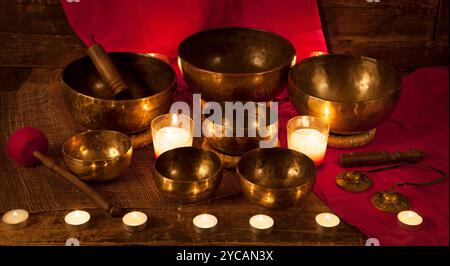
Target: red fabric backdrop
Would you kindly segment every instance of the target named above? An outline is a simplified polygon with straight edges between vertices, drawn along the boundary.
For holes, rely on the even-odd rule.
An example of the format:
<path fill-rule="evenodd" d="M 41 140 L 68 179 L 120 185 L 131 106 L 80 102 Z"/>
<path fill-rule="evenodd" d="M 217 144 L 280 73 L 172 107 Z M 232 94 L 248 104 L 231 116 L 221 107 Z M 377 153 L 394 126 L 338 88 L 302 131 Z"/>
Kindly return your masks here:
<path fill-rule="evenodd" d="M 176 57 L 178 44 L 187 36 L 201 30 L 217 27 L 240 26 L 259 28 L 275 32 L 289 39 L 297 49 L 297 57 L 302 58 L 314 51 L 327 51 L 318 13 L 316 1 L 310 0 L 303 1 L 293 0 L 283 0 L 281 5 L 272 0 L 221 0 L 217 1 L 209 0 L 167 0 L 163 1 L 151 0 L 94 0 L 73 2 L 61 1 L 70 24 L 83 41 L 88 45 L 92 44 L 91 36 L 94 35 L 97 42 L 101 43 L 107 51 L 129 51 L 145 53 L 153 52 L 165 54 L 171 59 Z"/>
<path fill-rule="evenodd" d="M 297 60 L 306 57 L 313 51 L 327 51 L 317 10 L 316 1 L 285 0 L 281 3 L 273 0 L 228 0 L 220 1 L 198 0 L 168 0 L 164 1 L 148 0 L 94 0 L 69 3 L 61 0 L 67 16 L 74 30 L 87 45 L 91 45 L 91 35 L 109 51 L 157 52 L 167 55 L 178 74 L 178 98 L 192 99 L 182 79 L 176 63 L 176 49 L 181 40 L 195 32 L 212 27 L 239 26 L 255 27 L 275 32 L 289 39 L 297 49 Z M 414 181 L 428 180 L 435 177 L 434 173 L 410 168 L 370 174 L 374 181 L 373 187 L 366 192 L 353 194 L 339 189 L 334 182 L 335 175 L 344 170 L 337 164 L 338 155 L 343 151 L 329 148 L 324 163 L 319 170 L 314 192 L 339 216 L 347 222 L 357 227 L 369 236 L 378 238 L 381 245 L 448 245 L 448 237 L 449 185 L 448 180 L 438 185 L 420 188 L 414 187 L 402 187 L 397 190 L 411 199 L 412 208 L 424 217 L 424 226 L 420 231 L 410 232 L 400 229 L 396 222 L 396 215 L 383 213 L 371 206 L 370 197 L 374 192 L 390 188 L 394 183 L 407 180 Z M 428 154 L 424 163 L 440 168 L 448 172 L 449 131 L 448 112 L 448 68 L 428 68 L 419 70 L 403 78 L 403 91 L 398 108 L 388 121 L 378 128 L 376 138 L 368 146 L 344 152 L 385 149 L 390 150 L 404 150 L 412 148 L 420 148 Z M 279 108 L 280 130 L 280 138 L 282 145 L 286 148 L 286 131 L 285 126 L 288 119 L 298 114 L 289 101 L 281 100 Z M 287 95 L 286 90 L 277 98 L 282 99 Z"/>

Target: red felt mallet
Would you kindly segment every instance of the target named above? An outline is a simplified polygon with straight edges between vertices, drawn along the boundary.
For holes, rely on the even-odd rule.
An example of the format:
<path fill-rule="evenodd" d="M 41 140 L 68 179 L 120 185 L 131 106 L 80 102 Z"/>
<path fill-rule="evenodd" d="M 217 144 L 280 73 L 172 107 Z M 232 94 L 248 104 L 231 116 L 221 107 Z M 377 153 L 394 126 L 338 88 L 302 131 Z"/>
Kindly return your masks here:
<path fill-rule="evenodd" d="M 38 129 L 29 127 L 25 127 L 17 130 L 12 134 L 8 140 L 7 147 L 7 153 L 10 159 L 23 166 L 30 166 L 40 162 L 47 167 L 58 174 L 89 197 L 100 207 L 110 213 L 112 217 L 117 217 L 121 216 L 122 210 L 111 203 L 97 191 L 76 177 L 71 173 L 57 164 L 56 162 L 49 157 L 45 155 L 48 151 L 49 144 L 46 135 Z"/>

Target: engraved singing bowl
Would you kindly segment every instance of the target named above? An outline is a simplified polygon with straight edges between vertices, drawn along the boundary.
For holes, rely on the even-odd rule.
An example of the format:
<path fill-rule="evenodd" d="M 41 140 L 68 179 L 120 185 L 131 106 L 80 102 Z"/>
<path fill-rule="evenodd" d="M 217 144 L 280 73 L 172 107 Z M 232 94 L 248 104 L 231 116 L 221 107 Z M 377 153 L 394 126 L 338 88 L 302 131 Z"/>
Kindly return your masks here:
<path fill-rule="evenodd" d="M 63 158 L 65 163 L 69 170 L 75 174 L 79 178 L 83 180 L 96 182 L 112 180 L 120 176 L 129 166 L 131 162 L 133 150 L 130 138 L 126 135 L 116 131 L 100 130 L 94 130 L 78 134 L 72 137 L 65 142 L 62 147 Z"/>
<path fill-rule="evenodd" d="M 261 30 L 248 28 L 218 28 L 197 33 L 186 38 L 178 47 L 178 64 L 187 85 L 195 93 L 200 93 L 203 99 L 210 101 L 225 101 L 232 100 L 255 101 L 269 101 L 280 92 L 286 84 L 287 76 L 290 68 L 295 61 L 295 47 L 286 39 L 273 33 Z"/>
<path fill-rule="evenodd" d="M 340 55 L 332 54 L 313 57 L 301 61 L 294 66 L 289 73 L 288 90 L 290 99 L 299 113 L 305 115 L 311 115 L 321 117 L 329 123 L 331 132 L 338 134 L 355 134 L 374 129 L 387 119 L 394 110 L 399 100 L 401 89 L 401 79 L 399 74 L 390 66 L 378 60 L 362 56 Z"/>
<path fill-rule="evenodd" d="M 180 147 L 165 152 L 158 156 L 154 165 L 154 179 L 158 187 L 164 196 L 183 203 L 191 203 L 201 201 L 207 199 L 218 187 L 222 178 L 222 160 L 213 152 L 194 147 Z"/>
<path fill-rule="evenodd" d="M 268 208 L 286 208 L 300 206 L 310 194 L 315 183 L 316 175 L 316 169 L 313 161 L 305 155 L 299 152 L 292 150 L 280 148 L 263 148 L 253 150 L 246 153 L 239 160 L 236 167 L 242 192 L 247 199 L 252 202 Z"/>
<path fill-rule="evenodd" d="M 89 57 L 84 57 L 74 61 L 65 67 L 61 76 L 61 85 L 64 101 L 69 111 L 78 123 L 89 129 L 102 129 L 118 131 L 125 133 L 136 133 L 149 128 L 153 118 L 168 111 L 171 104 L 171 99 L 176 89 L 176 75 L 173 69 L 164 61 L 148 55 L 132 53 L 109 53 L 110 58 L 131 91 L 140 98 L 128 100 L 120 100 L 108 99 L 110 91 L 98 73 Z"/>
<path fill-rule="evenodd" d="M 249 111 L 243 114 L 242 124 L 236 123 L 237 117 L 235 112 L 233 115 L 233 124 L 226 122 L 225 106 L 224 103 L 220 103 L 223 111 L 221 123 L 217 123 L 210 119 L 212 117 L 204 117 L 203 124 L 211 135 L 204 135 L 207 142 L 216 150 L 224 154 L 234 156 L 240 156 L 246 152 L 260 147 L 260 143 L 263 142 L 275 146 L 278 141 L 278 119 L 273 121 L 269 120 L 276 115 L 267 105 L 264 109 L 265 113 L 265 123 L 263 124 L 258 123 L 259 108 L 255 108 L 255 115 L 249 115 Z M 226 136 L 228 130 L 231 136 Z M 243 134 L 243 136 L 238 137 L 238 134 Z M 255 125 L 248 125 L 252 123 Z"/>

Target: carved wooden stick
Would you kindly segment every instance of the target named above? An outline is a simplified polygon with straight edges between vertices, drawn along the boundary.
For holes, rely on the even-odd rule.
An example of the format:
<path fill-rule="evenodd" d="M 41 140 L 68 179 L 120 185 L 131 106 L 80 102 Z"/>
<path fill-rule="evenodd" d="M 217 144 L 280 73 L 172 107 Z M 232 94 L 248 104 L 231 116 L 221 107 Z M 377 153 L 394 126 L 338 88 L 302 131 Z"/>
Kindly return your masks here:
<path fill-rule="evenodd" d="M 425 157 L 425 153 L 416 149 L 412 149 L 404 152 L 397 151 L 393 152 L 383 151 L 359 152 L 346 154 L 341 154 L 340 157 L 339 162 L 342 167 L 371 166 L 378 165 L 396 163 L 417 163 Z"/>

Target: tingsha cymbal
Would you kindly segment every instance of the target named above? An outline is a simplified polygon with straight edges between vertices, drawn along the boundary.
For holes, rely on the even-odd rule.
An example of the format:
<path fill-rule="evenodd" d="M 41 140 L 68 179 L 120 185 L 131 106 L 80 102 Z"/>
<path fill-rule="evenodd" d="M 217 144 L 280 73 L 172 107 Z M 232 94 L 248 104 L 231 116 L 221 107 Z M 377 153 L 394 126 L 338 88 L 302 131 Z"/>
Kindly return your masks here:
<path fill-rule="evenodd" d="M 372 195 L 371 200 L 372 205 L 379 210 L 385 212 L 393 213 L 397 213 L 409 209 L 409 201 L 407 197 L 397 192 L 393 191 L 379 191 Z"/>
<path fill-rule="evenodd" d="M 342 172 L 336 176 L 336 184 L 341 188 L 347 191 L 352 192 L 361 192 L 365 191 L 370 188 L 372 184 L 372 180 L 365 174 L 357 171 L 352 171 L 348 172 Z"/>

